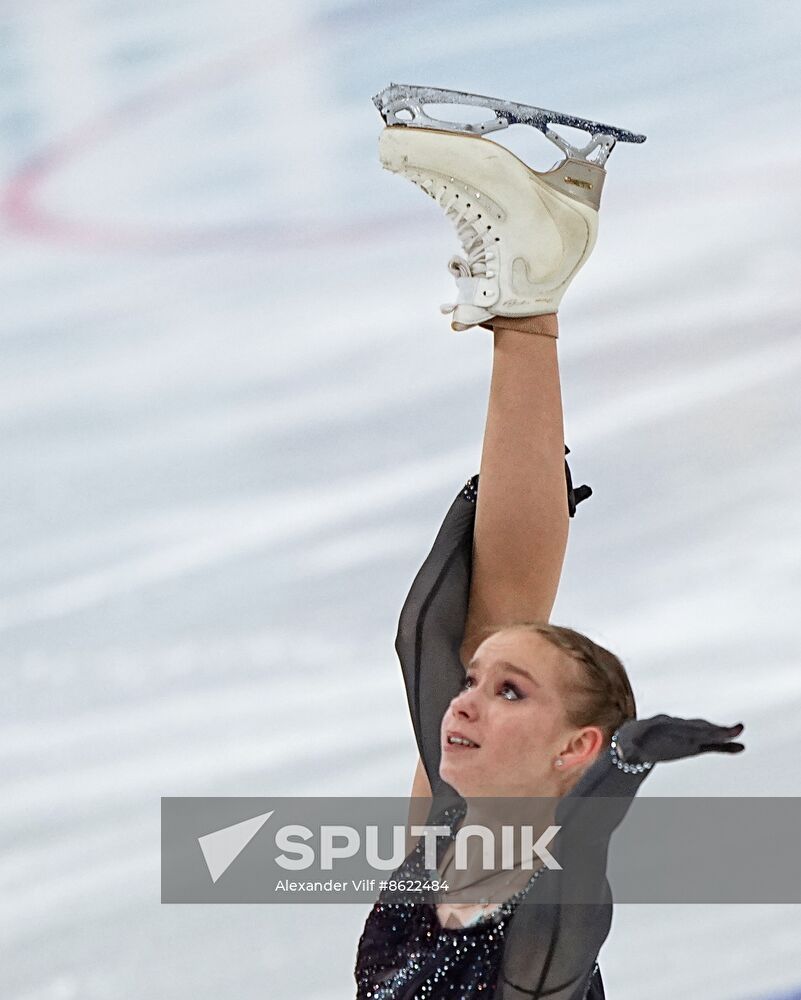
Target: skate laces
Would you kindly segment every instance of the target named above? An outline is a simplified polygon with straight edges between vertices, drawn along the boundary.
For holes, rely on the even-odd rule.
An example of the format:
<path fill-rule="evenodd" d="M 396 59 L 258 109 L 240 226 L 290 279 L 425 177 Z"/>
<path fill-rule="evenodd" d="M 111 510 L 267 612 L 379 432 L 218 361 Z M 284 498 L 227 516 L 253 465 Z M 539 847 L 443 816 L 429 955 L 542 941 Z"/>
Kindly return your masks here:
<path fill-rule="evenodd" d="M 449 195 L 445 187 L 438 197 L 432 194 L 454 224 L 466 258 L 456 255 L 449 260 L 448 269 L 457 281 L 460 291 L 463 279 L 494 278 L 496 273 L 489 268 L 489 263 L 497 258 L 487 234 L 490 230 L 476 224 L 482 217 L 482 213 L 471 202 L 463 201 L 458 193 Z M 442 313 L 450 313 L 456 309 L 457 303 L 441 305 Z"/>
<path fill-rule="evenodd" d="M 494 277 L 494 273 L 488 269 L 489 261 L 495 259 L 495 254 L 488 244 L 487 235 L 488 230 L 474 225 L 482 218 L 482 214 L 469 202 L 460 201 L 459 193 L 447 197 L 447 189 L 443 189 L 437 200 L 447 216 L 451 219 L 457 229 L 457 234 L 467 258 L 452 258 L 460 261 L 467 267 L 469 275 L 474 277 L 479 275 L 489 278 Z"/>

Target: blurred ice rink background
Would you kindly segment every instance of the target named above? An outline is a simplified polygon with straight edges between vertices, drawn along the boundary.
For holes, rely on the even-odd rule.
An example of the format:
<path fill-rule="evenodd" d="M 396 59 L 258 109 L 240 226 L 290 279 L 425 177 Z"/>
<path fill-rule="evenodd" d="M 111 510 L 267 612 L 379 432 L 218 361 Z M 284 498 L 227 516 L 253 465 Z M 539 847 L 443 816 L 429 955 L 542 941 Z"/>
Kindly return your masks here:
<path fill-rule="evenodd" d="M 398 609 L 452 497 L 478 466 L 491 352 L 488 333 L 452 334 L 436 306 L 454 296 L 445 261 L 459 247 L 450 227 L 418 190 L 379 169 L 375 145 L 382 124 L 369 98 L 392 80 L 486 92 L 646 132 L 645 146 L 618 145 L 610 160 L 597 249 L 560 309 L 566 429 L 575 478 L 596 490 L 575 521 L 555 620 L 584 630 L 620 653 L 631 670 L 643 716 L 660 711 L 746 723 L 747 754 L 664 765 L 649 781 L 646 794 L 797 795 L 799 790 L 800 417 L 801 10 L 790 2 L 633 3 L 324 2 L 7 0 L 0 9 L 2 555 L 0 609 L 0 929 L 5 997 L 21 1000 L 301 997 L 322 1000 L 352 996 L 355 949 L 367 906 L 169 907 L 159 904 L 159 796 L 171 795 L 407 794 L 417 758 L 392 644 Z M 620 906 L 600 963 L 612 1000 L 748 1000 L 801 997 L 801 906 Z M 498 136 L 542 168 L 555 160 L 539 135 Z"/>

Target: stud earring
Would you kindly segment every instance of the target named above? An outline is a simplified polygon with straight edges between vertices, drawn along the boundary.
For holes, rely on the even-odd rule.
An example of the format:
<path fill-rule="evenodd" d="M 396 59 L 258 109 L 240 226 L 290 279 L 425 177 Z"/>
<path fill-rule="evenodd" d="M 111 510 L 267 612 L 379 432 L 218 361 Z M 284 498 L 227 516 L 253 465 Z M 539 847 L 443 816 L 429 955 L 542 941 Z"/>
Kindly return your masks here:
<path fill-rule="evenodd" d="M 559 767 L 563 766 L 564 762 L 561 758 L 557 758 L 555 762 L 555 766 Z"/>

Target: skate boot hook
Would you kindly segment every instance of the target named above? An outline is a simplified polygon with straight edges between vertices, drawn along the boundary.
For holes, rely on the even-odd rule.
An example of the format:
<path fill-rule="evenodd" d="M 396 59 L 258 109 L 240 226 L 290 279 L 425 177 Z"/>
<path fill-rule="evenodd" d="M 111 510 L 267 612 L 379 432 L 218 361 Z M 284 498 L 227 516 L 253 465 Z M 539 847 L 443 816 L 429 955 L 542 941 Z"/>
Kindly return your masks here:
<path fill-rule="evenodd" d="M 442 307 L 455 331 L 481 325 L 490 328 L 493 318 L 555 313 L 570 282 L 592 252 L 597 234 L 597 220 L 606 162 L 617 141 L 643 143 L 646 137 L 617 127 L 514 102 L 457 91 L 392 83 L 372 99 L 386 124 L 378 143 L 382 166 L 409 179 L 438 203 L 456 228 L 465 256 L 453 256 L 447 265 L 457 284 L 457 303 Z M 542 172 L 533 170 L 506 148 L 483 136 L 516 124 L 535 126 L 565 155 L 552 169 Z M 453 105 L 489 108 L 495 117 L 475 124 L 437 119 L 425 112 L 426 105 Z M 582 147 L 574 146 L 551 127 L 561 125 L 586 131 L 591 139 Z"/>

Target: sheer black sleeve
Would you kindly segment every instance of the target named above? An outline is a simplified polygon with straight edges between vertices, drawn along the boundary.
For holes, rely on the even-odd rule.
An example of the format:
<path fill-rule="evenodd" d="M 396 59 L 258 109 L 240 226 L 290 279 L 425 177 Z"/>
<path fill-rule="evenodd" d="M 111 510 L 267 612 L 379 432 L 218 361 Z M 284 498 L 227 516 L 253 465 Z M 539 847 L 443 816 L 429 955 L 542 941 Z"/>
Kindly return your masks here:
<path fill-rule="evenodd" d="M 626 814 L 641 783 L 650 772 L 650 766 L 630 767 L 620 759 L 613 745 L 606 748 L 576 786 L 558 805 L 555 822 L 562 828 L 554 842 L 554 852 L 564 870 L 544 873 L 517 911 L 509 929 L 501 969 L 493 1000 L 516 1000 L 540 998 L 551 1000 L 583 1000 L 594 996 L 593 990 L 602 989 L 593 975 L 598 954 L 610 930 L 612 915 L 612 894 L 606 877 L 608 849 L 611 836 Z M 575 899 L 589 899 L 592 903 L 577 903 Z"/>
<path fill-rule="evenodd" d="M 459 654 L 463 639 L 469 596 L 477 476 L 474 476 L 450 506 L 429 553 L 414 580 L 401 612 L 395 646 L 401 665 L 412 722 L 421 758 L 435 797 L 452 798 L 456 793 L 439 777 L 441 721 L 450 702 L 460 689 L 464 673 Z"/>

